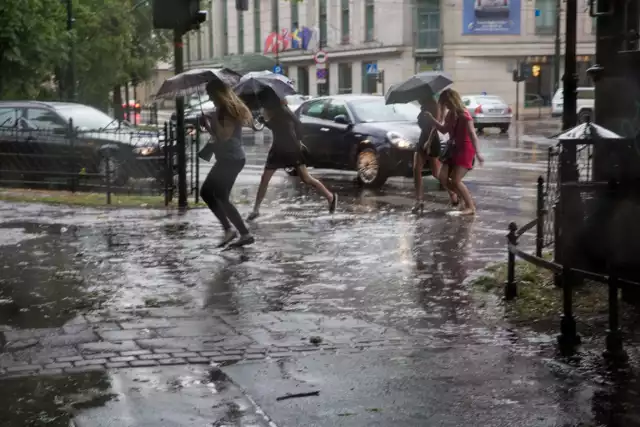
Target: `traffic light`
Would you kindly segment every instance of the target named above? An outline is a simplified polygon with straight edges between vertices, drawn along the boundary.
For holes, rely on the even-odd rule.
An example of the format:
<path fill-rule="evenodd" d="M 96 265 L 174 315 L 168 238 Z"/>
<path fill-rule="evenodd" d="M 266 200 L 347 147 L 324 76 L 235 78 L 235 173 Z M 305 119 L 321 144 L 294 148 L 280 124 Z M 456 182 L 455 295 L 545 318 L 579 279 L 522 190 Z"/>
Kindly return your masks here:
<path fill-rule="evenodd" d="M 199 29 L 200 25 L 207 19 L 207 12 L 200 10 L 200 0 L 153 0 L 152 6 L 153 18 L 153 26 L 157 29 L 170 29 L 184 31 L 195 30 Z"/>
<path fill-rule="evenodd" d="M 538 66 L 537 64 L 532 66 L 532 75 L 535 77 L 539 77 L 540 75 L 541 68 L 539 64 Z"/>

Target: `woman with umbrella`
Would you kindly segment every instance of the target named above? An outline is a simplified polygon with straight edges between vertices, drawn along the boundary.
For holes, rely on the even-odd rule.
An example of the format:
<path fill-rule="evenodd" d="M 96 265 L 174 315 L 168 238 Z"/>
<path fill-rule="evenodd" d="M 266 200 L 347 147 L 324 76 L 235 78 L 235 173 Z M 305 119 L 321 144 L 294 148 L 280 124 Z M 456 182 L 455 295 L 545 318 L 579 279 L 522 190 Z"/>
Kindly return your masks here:
<path fill-rule="evenodd" d="M 201 119 L 202 124 L 211 135 L 215 141 L 211 146 L 211 150 L 215 156 L 216 161 L 203 183 L 200 192 L 202 198 L 222 225 L 224 232 L 224 236 L 218 247 L 223 247 L 231 243 L 240 234 L 238 239 L 230 245 L 236 247 L 254 243 L 254 239 L 236 208 L 230 200 L 230 193 L 237 177 L 244 167 L 245 163 L 245 154 L 242 144 L 242 125 L 251 125 L 253 118 L 251 112 L 232 90 L 219 79 L 215 79 L 206 84 L 206 92 L 216 105 L 216 112 L 208 116 L 202 114 Z"/>
<path fill-rule="evenodd" d="M 253 210 L 248 217 L 250 221 L 255 219 L 260 215 L 259 210 L 269 183 L 276 170 L 287 168 L 295 168 L 302 182 L 313 187 L 327 199 L 330 214 L 335 211 L 338 200 L 337 194 L 330 191 L 318 180 L 310 175 L 306 167 L 303 152 L 301 123 L 287 106 L 283 98 L 296 92 L 284 77 L 275 74 L 271 76 L 264 74 L 257 76 L 244 76 L 234 90 L 250 103 L 257 102 L 262 106 L 265 124 L 273 133 L 273 142 L 269 152 L 262 176 Z"/>

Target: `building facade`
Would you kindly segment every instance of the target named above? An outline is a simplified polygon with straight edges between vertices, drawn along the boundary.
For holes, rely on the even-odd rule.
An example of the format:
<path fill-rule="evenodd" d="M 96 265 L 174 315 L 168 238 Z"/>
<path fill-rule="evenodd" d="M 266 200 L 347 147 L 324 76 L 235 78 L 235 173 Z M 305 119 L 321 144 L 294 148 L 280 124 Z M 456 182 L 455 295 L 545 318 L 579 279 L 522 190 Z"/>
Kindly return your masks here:
<path fill-rule="evenodd" d="M 553 74 L 556 0 L 506 0 L 497 8 L 495 2 L 480 0 L 306 0 L 299 2 L 280 0 L 251 0 L 248 12 L 237 12 L 234 0 L 212 0 L 208 19 L 199 31 L 189 33 L 186 42 L 186 64 L 188 68 L 217 65 L 225 58 L 261 55 L 272 56 L 282 66 L 284 73 L 294 80 L 301 93 L 313 95 L 325 93 L 383 93 L 389 86 L 409 77 L 417 71 L 444 70 L 452 75 L 457 89 L 464 93 L 486 92 L 502 96 L 513 105 L 516 100 L 516 86 L 512 79 L 512 72 L 520 61 L 537 66 L 539 73 L 520 85 L 520 99 L 525 100 L 525 94 L 540 94 L 546 101 L 554 91 L 555 81 Z M 581 10 L 578 19 L 578 52 L 581 84 L 588 84 L 585 71 L 593 60 L 595 49 L 594 27 L 588 13 Z M 314 61 L 314 52 L 321 48 L 327 53 L 326 71 L 318 71 Z M 318 75 L 325 76 L 326 84 L 318 84 Z M 376 79 L 375 70 L 384 74 L 384 79 Z"/>

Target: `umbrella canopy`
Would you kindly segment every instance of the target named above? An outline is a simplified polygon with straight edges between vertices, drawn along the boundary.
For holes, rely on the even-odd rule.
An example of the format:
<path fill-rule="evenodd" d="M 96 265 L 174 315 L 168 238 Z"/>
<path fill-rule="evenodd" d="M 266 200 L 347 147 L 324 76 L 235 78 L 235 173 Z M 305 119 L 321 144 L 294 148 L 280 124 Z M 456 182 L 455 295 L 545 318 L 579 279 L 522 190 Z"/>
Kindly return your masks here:
<path fill-rule="evenodd" d="M 286 95 L 292 95 L 297 93 L 293 86 L 293 82 L 287 77 L 283 75 L 273 73 L 269 71 L 262 71 L 258 72 L 251 72 L 244 75 L 234 87 L 234 92 L 246 101 L 251 100 L 263 90 L 269 88 L 279 97 L 284 100 Z"/>
<path fill-rule="evenodd" d="M 453 82 L 452 78 L 444 72 L 433 72 L 429 71 L 416 74 L 404 82 L 391 86 L 385 95 L 385 100 L 386 104 L 407 103 L 419 100 L 425 97 L 433 96 L 438 93 L 449 87 Z"/>
<path fill-rule="evenodd" d="M 241 75 L 228 68 L 200 68 L 186 71 L 165 80 L 156 94 L 154 98 L 174 98 L 180 96 L 185 96 L 203 91 L 206 85 L 211 81 L 217 79 L 232 87 L 240 80 Z"/>

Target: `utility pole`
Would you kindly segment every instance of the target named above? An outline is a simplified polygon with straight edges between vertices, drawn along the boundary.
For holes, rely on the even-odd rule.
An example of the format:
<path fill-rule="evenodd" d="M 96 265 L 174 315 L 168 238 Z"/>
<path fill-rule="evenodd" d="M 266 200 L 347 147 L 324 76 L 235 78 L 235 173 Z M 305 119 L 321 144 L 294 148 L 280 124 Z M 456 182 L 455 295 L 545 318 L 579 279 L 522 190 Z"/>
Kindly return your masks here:
<path fill-rule="evenodd" d="M 185 209 L 188 207 L 187 194 L 186 166 L 186 142 L 184 116 L 184 97 L 179 95 L 176 99 L 176 141 L 178 168 L 178 209 Z M 180 29 L 174 29 L 174 71 L 176 75 L 182 73 L 184 70 L 183 45 L 183 31 Z"/>
<path fill-rule="evenodd" d="M 564 93 L 563 100 L 563 116 L 562 125 L 564 131 L 577 125 L 577 66 L 576 61 L 577 17 L 577 0 L 566 0 L 566 18 L 565 41 L 565 61 L 564 82 L 563 89 Z"/>
<path fill-rule="evenodd" d="M 554 80 L 554 92 L 559 89 L 561 76 L 560 75 L 561 48 L 561 4 L 562 0 L 556 0 L 556 14 L 555 29 L 554 68 L 554 72 L 553 76 Z"/>
<path fill-rule="evenodd" d="M 77 97 L 75 67 L 75 46 L 73 34 L 73 25 L 75 20 L 73 16 L 72 0 L 66 0 L 67 16 L 67 31 L 69 38 L 69 61 L 67 73 L 68 73 L 67 82 L 67 96 L 70 101 L 76 101 Z"/>

